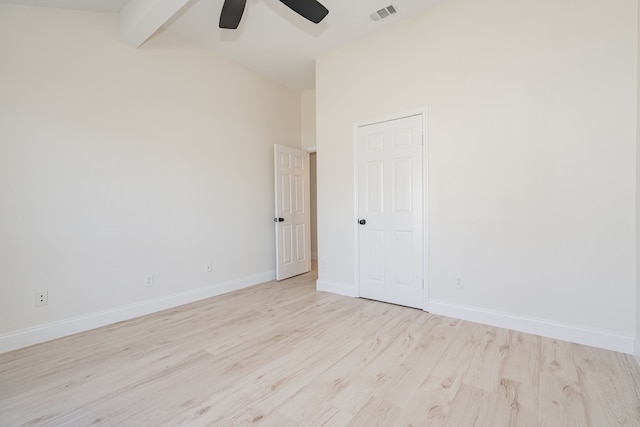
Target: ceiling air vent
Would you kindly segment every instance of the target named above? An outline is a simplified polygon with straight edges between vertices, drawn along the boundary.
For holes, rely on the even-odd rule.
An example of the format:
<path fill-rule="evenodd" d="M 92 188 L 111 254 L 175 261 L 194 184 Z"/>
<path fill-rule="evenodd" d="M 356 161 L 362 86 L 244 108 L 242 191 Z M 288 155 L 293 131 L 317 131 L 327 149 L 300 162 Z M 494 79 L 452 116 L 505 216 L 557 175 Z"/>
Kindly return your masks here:
<path fill-rule="evenodd" d="M 396 8 L 392 5 L 388 6 L 370 14 L 370 16 L 371 20 L 376 21 L 386 18 L 396 13 Z"/>

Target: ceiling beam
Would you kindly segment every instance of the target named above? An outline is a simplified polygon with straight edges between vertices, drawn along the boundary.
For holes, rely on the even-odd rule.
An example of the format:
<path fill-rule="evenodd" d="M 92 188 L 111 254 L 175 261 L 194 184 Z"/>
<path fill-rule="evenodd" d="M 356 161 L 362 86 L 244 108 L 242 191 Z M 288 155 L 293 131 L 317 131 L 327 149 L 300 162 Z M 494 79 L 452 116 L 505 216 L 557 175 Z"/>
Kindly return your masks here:
<path fill-rule="evenodd" d="M 120 10 L 120 28 L 121 40 L 125 43 L 135 48 L 139 47 L 184 6 L 190 0 L 129 0 L 127 4 Z"/>

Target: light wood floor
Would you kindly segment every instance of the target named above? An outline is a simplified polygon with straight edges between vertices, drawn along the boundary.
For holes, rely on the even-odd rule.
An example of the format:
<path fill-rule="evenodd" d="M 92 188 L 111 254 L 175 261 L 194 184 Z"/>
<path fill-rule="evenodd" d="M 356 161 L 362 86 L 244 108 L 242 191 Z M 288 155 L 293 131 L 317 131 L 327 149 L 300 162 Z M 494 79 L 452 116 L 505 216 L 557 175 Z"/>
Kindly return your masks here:
<path fill-rule="evenodd" d="M 90 426 L 226 425 L 313 426 L 537 426 L 640 426 L 640 369 L 631 356 L 429 314 L 416 310 L 360 299 L 315 292 L 314 272 L 278 283 L 273 282 L 130 321 L 0 355 L 0 425 Z"/>

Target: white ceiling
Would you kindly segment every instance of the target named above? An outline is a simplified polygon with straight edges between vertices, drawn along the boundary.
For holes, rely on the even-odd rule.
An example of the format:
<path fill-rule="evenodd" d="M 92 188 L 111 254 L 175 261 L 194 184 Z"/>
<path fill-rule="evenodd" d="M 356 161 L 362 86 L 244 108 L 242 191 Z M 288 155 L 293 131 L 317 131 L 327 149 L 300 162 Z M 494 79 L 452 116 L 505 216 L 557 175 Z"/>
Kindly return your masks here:
<path fill-rule="evenodd" d="M 286 86 L 299 90 L 306 90 L 315 87 L 315 59 L 321 55 L 371 33 L 394 25 L 445 0 L 319 0 L 329 11 L 329 15 L 319 24 L 314 24 L 301 17 L 277 0 L 248 0 L 243 18 L 237 30 L 222 30 L 217 27 L 223 0 L 191 0 L 163 26 L 163 30 L 171 31 L 194 43 L 223 55 Z M 5 3 L 117 13 L 129 0 L 0 0 L 0 4 Z M 397 14 L 374 23 L 368 15 L 391 4 L 397 9 Z"/>

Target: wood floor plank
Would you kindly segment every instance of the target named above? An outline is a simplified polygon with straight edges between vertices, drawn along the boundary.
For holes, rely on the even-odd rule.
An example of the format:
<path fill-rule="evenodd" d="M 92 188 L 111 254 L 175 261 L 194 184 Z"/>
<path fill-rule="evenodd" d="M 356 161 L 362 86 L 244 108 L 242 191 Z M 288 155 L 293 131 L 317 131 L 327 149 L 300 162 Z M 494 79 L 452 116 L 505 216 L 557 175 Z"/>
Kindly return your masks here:
<path fill-rule="evenodd" d="M 588 417 L 594 425 L 598 426 L 614 420 L 619 425 L 640 426 L 640 408 L 637 404 L 638 400 L 638 383 L 635 378 L 625 376 L 626 366 L 621 361 L 620 354 L 599 349 L 589 348 L 584 346 L 572 345 L 574 352 L 574 361 L 582 397 Z M 603 410 L 594 410 L 601 407 Z"/>
<path fill-rule="evenodd" d="M 315 291 L 316 271 L 290 279 L 261 285 L 0 355 L 0 426 L 178 426 L 362 426 L 563 426 L 640 426 L 640 368 L 632 356 L 430 314 L 421 311 L 363 299 L 356 299 Z"/>
<path fill-rule="evenodd" d="M 490 413 L 496 414 L 497 419 L 503 419 L 505 426 L 538 426 L 539 388 L 539 365 L 537 361 L 537 350 L 539 343 L 539 337 L 512 331 L 506 331 L 507 337 L 505 344 L 501 346 L 502 364 L 496 379 L 501 381 L 492 401 L 493 405 L 487 407 Z"/>
<path fill-rule="evenodd" d="M 477 340 L 473 337 L 484 327 L 461 321 L 451 321 L 447 330 L 449 334 L 443 335 L 444 339 L 437 350 L 433 353 L 428 374 L 415 393 L 404 414 L 399 425 L 444 425 L 452 416 L 452 408 L 455 404 L 455 400 L 463 384 L 462 380 L 471 365 L 472 357 L 478 345 Z"/>
<path fill-rule="evenodd" d="M 401 409 L 389 402 L 372 396 L 355 415 L 349 423 L 350 426 L 387 426 L 394 422 L 402 413 Z"/>
<path fill-rule="evenodd" d="M 586 406 L 579 379 L 573 360 L 574 359 L 570 343 L 542 339 L 539 351 L 540 375 L 539 403 L 540 407 L 540 425 L 575 425 L 595 427 L 587 411 L 593 409 Z"/>

